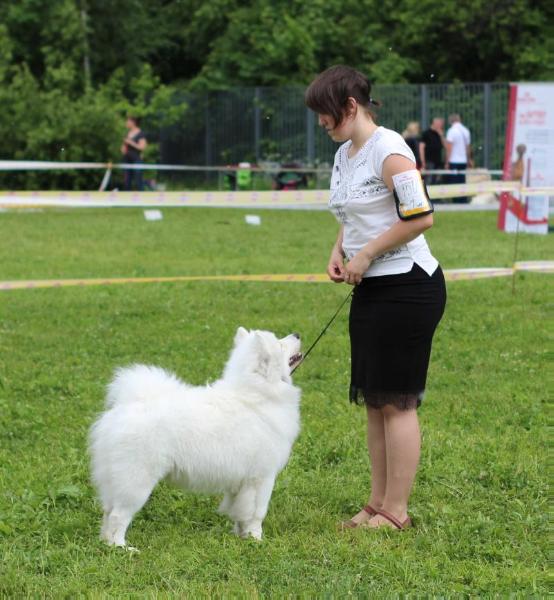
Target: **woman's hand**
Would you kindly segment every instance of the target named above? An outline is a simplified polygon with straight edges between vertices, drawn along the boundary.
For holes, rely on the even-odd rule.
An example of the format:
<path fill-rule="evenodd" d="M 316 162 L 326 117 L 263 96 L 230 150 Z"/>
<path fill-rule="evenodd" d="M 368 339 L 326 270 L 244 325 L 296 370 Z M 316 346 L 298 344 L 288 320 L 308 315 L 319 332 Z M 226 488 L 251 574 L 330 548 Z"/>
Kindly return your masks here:
<path fill-rule="evenodd" d="M 363 274 L 367 271 L 372 261 L 370 256 L 363 248 L 348 262 L 344 268 L 344 281 L 349 284 L 356 285 L 361 282 Z"/>
<path fill-rule="evenodd" d="M 340 250 L 334 245 L 327 268 L 327 274 L 331 280 L 337 283 L 342 283 L 344 280 L 344 256 Z"/>

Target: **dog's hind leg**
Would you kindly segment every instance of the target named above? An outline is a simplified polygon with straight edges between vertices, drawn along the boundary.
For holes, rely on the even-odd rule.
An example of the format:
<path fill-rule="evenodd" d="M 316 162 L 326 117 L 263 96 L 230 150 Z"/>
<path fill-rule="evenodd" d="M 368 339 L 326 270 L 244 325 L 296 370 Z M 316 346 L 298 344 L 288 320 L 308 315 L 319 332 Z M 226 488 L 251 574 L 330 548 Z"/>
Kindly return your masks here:
<path fill-rule="evenodd" d="M 119 507 L 114 509 L 107 515 L 104 540 L 110 545 L 114 545 L 122 547 L 126 547 L 125 533 L 136 511 L 133 511 L 123 507 Z"/>
<path fill-rule="evenodd" d="M 102 531 L 102 538 L 110 545 L 114 545 L 122 547 L 127 547 L 125 536 L 127 530 L 134 516 L 142 507 L 148 499 L 158 479 L 152 479 L 150 482 L 142 481 L 142 485 L 138 485 L 134 488 L 129 487 L 117 497 L 113 497 L 113 506 L 109 513 L 105 513 Z"/>
<path fill-rule="evenodd" d="M 254 500 L 249 517 L 242 524 L 242 529 L 241 536 L 246 537 L 251 536 L 258 540 L 262 540 L 262 523 L 267 513 L 269 503 L 272 493 L 275 480 L 275 476 L 260 480 L 255 483 L 254 490 Z"/>

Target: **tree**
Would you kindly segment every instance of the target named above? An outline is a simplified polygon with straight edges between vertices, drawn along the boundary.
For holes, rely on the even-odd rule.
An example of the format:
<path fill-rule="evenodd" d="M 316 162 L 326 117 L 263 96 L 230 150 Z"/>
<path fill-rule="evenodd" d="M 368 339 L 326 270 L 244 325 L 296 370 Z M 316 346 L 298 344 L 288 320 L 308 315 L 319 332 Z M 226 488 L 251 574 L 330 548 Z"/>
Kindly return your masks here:
<path fill-rule="evenodd" d="M 186 93 L 246 86 L 304 86 L 321 70 L 335 63 L 346 63 L 366 72 L 374 83 L 533 80 L 554 79 L 554 4 L 545 0 L 316 0 L 122 0 L 4 0 L 0 4 L 0 156 L 6 158 L 93 160 L 118 160 L 122 121 L 128 110 L 144 117 L 144 124 L 150 135 L 149 158 L 157 157 L 156 134 L 161 126 L 180 122 L 187 109 Z M 204 106 L 195 106 L 194 115 L 204 114 Z"/>
<path fill-rule="evenodd" d="M 463 2 L 428 0 L 311 0 L 254 0 L 248 4 L 229 9 L 226 27 L 214 40 L 200 72 L 193 80 L 195 87 L 227 87 L 235 85 L 281 85 L 294 83 L 305 84 L 318 72 L 333 64 L 345 63 L 363 70 L 376 83 L 476 81 L 500 81 L 524 79 L 543 79 L 552 77 L 554 65 L 554 38 L 546 4 L 527 0 L 467 0 Z M 218 22 L 212 14 L 212 23 Z"/>

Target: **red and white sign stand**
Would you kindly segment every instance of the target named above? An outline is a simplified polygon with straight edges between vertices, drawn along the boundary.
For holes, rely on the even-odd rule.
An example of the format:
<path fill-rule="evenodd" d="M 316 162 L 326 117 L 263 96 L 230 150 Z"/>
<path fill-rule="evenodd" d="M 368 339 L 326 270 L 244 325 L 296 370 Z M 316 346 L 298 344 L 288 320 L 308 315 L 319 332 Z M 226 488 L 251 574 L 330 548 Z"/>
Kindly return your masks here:
<path fill-rule="evenodd" d="M 548 229 L 549 196 L 533 193 L 533 188 L 554 187 L 554 83 L 512 83 L 510 87 L 509 108 L 503 171 L 503 180 L 515 180 L 514 166 L 519 158 L 519 174 L 523 188 L 530 188 L 529 193 L 505 192 L 501 193 L 498 228 L 507 232 L 522 232 L 546 234 Z"/>

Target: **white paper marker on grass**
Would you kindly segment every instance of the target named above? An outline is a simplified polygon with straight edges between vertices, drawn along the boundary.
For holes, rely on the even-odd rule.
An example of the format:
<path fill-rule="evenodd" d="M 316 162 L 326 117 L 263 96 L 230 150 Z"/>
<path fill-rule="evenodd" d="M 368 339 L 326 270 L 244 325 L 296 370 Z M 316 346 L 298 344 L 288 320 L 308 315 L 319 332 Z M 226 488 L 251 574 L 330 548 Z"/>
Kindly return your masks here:
<path fill-rule="evenodd" d="M 157 210 L 143 210 L 145 219 L 149 221 L 153 221 L 162 220 L 163 216 L 161 211 L 156 209 Z"/>
<path fill-rule="evenodd" d="M 247 224 L 254 225 L 261 225 L 261 217 L 257 215 L 246 215 L 245 217 L 245 221 Z"/>

